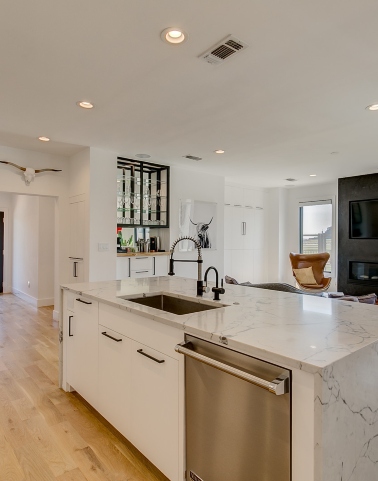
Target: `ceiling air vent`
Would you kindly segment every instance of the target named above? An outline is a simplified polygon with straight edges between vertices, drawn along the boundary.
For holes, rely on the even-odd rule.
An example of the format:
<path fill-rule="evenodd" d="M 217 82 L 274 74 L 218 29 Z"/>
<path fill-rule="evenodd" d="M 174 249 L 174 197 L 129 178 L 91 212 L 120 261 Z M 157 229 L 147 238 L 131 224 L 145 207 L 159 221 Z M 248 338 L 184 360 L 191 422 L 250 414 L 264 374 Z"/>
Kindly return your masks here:
<path fill-rule="evenodd" d="M 200 58 L 204 59 L 207 63 L 215 65 L 222 63 L 229 58 L 235 54 L 244 50 L 249 46 L 246 43 L 241 41 L 235 37 L 230 35 L 223 40 L 200 56 Z"/>
<path fill-rule="evenodd" d="M 202 160 L 202 158 L 191 155 L 186 155 L 182 157 L 192 160 L 198 161 Z"/>

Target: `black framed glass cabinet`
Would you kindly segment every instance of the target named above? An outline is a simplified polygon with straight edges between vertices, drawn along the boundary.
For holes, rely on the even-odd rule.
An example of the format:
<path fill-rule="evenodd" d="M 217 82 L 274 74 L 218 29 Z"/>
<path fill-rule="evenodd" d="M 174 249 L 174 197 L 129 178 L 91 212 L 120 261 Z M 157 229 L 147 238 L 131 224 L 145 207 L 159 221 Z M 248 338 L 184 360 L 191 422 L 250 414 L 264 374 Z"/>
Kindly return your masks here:
<path fill-rule="evenodd" d="M 117 227 L 149 227 L 162 228 L 169 227 L 169 180 L 170 168 L 164 165 L 118 157 L 117 160 Z"/>

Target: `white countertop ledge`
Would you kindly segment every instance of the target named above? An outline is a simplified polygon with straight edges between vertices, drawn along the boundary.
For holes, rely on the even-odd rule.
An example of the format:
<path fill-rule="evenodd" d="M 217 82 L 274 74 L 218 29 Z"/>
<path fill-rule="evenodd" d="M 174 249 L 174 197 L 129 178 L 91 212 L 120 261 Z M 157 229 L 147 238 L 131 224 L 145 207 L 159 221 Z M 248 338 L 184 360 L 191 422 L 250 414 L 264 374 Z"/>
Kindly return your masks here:
<path fill-rule="evenodd" d="M 314 373 L 357 351 L 378 342 L 378 306 L 255 288 L 233 285 L 225 285 L 226 291 L 219 302 L 229 306 L 185 315 L 177 315 L 134 303 L 119 297 L 165 293 L 202 302 L 211 301 L 213 296 L 211 291 L 200 298 L 196 298 L 196 280 L 184 278 L 167 276 L 163 277 L 129 279 L 118 281 L 93 282 L 61 285 L 62 288 L 110 305 L 183 330 L 188 333 L 219 343 L 226 338 L 229 347 L 272 362 Z"/>

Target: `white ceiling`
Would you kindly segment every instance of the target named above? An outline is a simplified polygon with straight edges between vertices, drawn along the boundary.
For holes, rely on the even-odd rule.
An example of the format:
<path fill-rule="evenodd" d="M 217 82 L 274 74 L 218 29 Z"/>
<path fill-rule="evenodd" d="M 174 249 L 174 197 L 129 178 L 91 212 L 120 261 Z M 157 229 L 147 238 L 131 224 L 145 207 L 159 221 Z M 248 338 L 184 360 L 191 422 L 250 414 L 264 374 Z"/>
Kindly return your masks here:
<path fill-rule="evenodd" d="M 378 113 L 365 110 L 366 105 L 378 102 L 377 22 L 378 0 L 227 0 L 138 0 L 66 0 L 62 2 L 47 0 L 2 0 L 0 21 L 0 140 L 2 144 L 69 155 L 83 146 L 93 146 L 113 151 L 125 157 L 147 152 L 155 162 L 174 164 L 224 175 L 231 180 L 263 186 L 285 186 L 287 176 L 298 179 L 296 186 L 330 181 L 340 177 L 378 171 Z M 249 44 L 249 48 L 217 67 L 206 64 L 198 56 L 230 33 Z M 160 39 L 160 31 L 169 26 L 179 26 L 189 33 L 189 40 L 180 46 L 164 44 Z M 75 103 L 82 99 L 94 102 L 95 108 L 89 111 L 78 108 Z M 203 157 L 201 162 L 190 161 L 181 157 L 187 154 Z M 34 139 L 42 134 L 53 140 L 45 145 Z M 222 148 L 226 154 L 216 155 L 213 151 Z"/>

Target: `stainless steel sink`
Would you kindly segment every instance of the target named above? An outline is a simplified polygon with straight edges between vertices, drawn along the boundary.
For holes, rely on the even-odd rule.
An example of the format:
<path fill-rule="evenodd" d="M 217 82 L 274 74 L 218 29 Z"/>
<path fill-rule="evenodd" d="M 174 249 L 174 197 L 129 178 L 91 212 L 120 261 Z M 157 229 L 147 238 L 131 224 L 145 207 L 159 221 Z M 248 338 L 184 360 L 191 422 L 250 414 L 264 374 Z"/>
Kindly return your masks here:
<path fill-rule="evenodd" d="M 128 298 L 126 295 L 121 298 L 132 302 L 178 315 L 183 315 L 208 310 L 226 307 L 224 304 L 211 304 L 196 302 L 163 294 L 158 294 L 160 295 L 145 296 L 137 298 Z"/>

